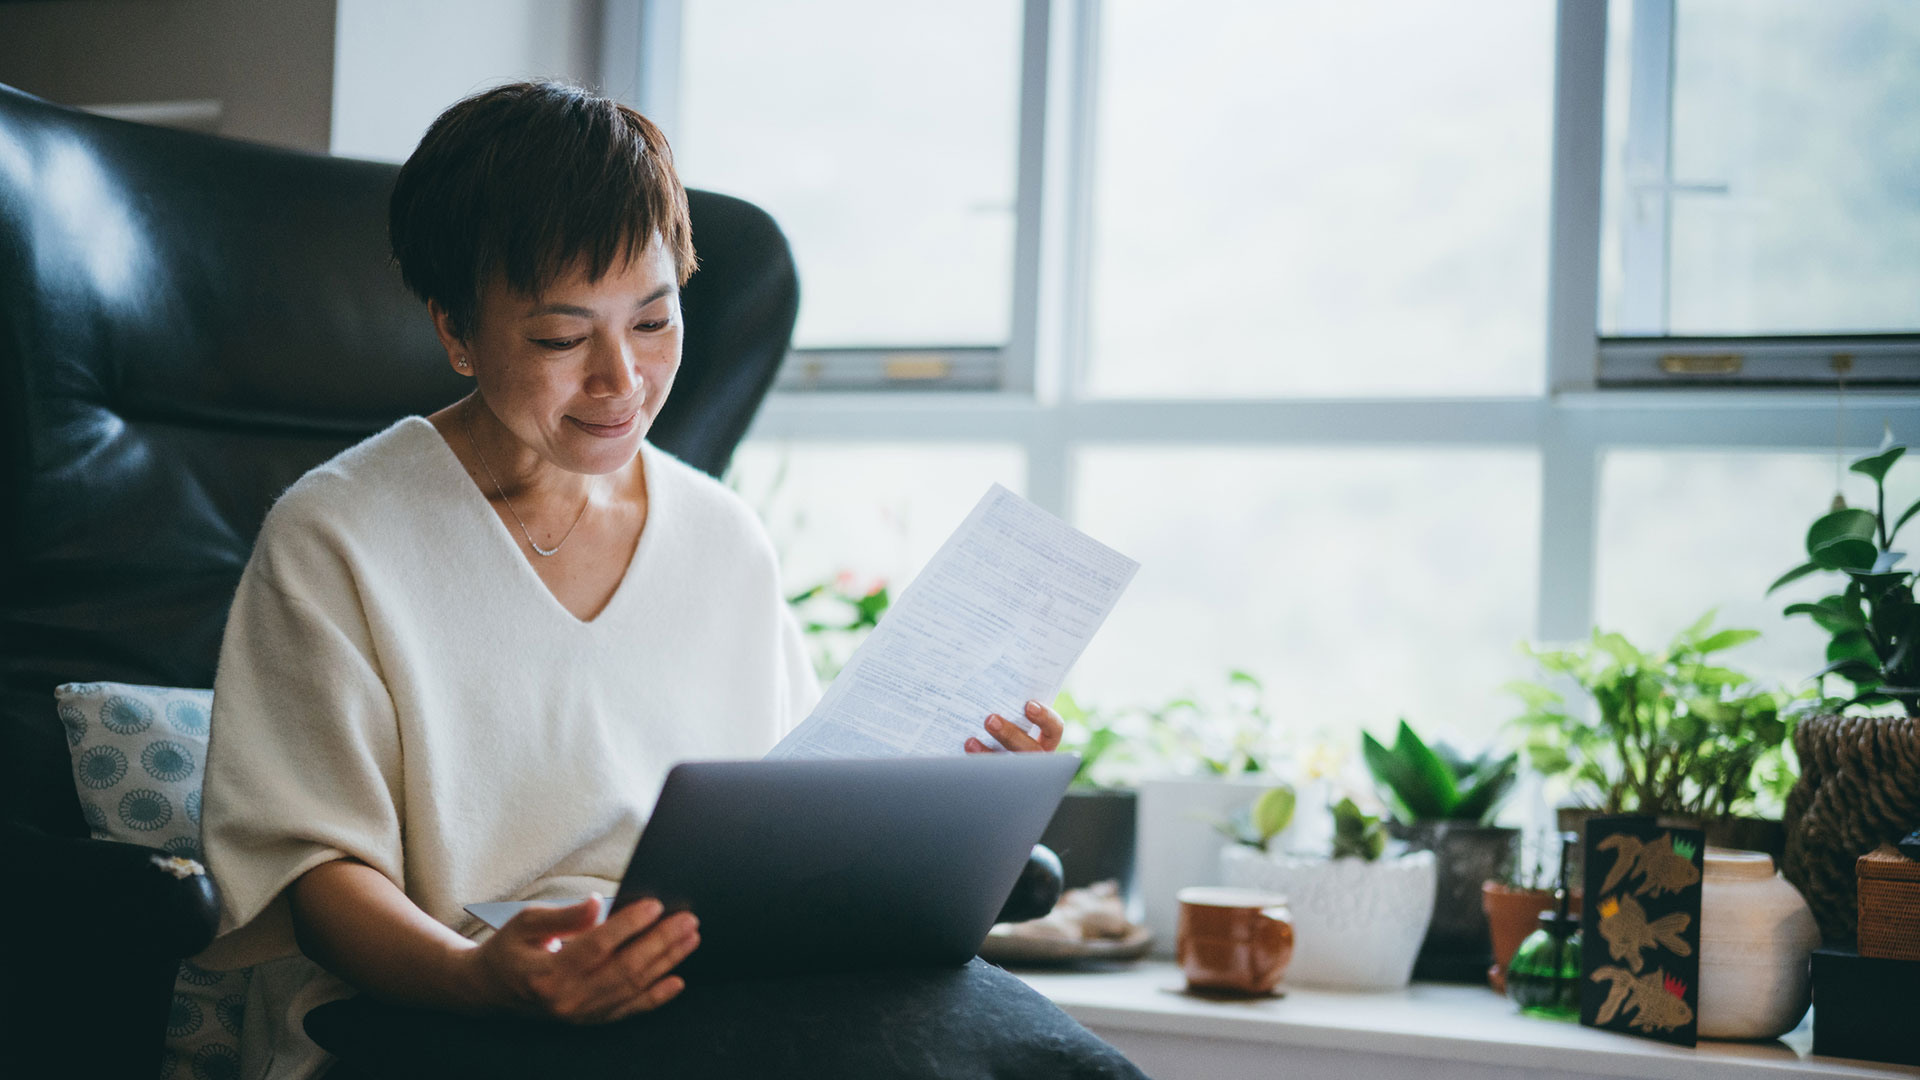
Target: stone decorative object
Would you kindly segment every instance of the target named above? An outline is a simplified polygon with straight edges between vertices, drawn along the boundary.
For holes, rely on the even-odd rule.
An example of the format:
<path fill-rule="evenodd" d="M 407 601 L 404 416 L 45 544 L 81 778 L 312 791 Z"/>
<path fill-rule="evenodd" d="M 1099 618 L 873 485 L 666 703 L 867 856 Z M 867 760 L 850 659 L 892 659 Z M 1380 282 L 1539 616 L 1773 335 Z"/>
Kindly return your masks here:
<path fill-rule="evenodd" d="M 1236 843 L 1220 849 L 1220 875 L 1226 884 L 1286 895 L 1294 926 L 1294 950 L 1285 983 L 1305 987 L 1375 991 L 1402 989 L 1409 983 L 1416 957 L 1432 915 L 1437 877 L 1433 852 L 1423 851 L 1369 861 L 1358 858 L 1331 859 L 1266 853 Z"/>
<path fill-rule="evenodd" d="M 1821 940 L 1812 914 L 1799 892 L 1776 872 L 1771 858 L 1765 854 L 1709 848 L 1705 854 L 1701 919 L 1698 1035 L 1706 1039 L 1772 1039 L 1796 1028 L 1810 1004 L 1810 956 Z"/>
<path fill-rule="evenodd" d="M 1805 898 L 1824 937 L 1830 941 L 1852 940 L 1857 932 L 1856 859 L 1886 843 L 1895 842 L 1920 825 L 1920 719 L 1905 716 L 1865 717 L 1827 715 L 1807 718 L 1795 728 L 1794 743 L 1801 774 L 1787 801 L 1784 819 L 1789 825 L 1781 871 Z"/>

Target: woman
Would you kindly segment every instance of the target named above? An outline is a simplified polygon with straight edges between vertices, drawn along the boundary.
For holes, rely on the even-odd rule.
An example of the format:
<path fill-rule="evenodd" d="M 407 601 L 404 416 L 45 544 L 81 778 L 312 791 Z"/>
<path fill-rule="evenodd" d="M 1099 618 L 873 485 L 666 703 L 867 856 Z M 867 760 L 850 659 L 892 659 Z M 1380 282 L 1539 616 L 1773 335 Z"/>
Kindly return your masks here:
<path fill-rule="evenodd" d="M 223 935 L 201 960 L 216 967 L 256 964 L 245 1047 L 248 1075 L 313 1076 L 329 1059 L 301 1030 L 308 1009 L 359 990 L 386 1001 L 478 1014 L 512 1013 L 597 1025 L 663 1006 L 684 988 L 671 969 L 699 945 L 697 912 L 667 916 L 649 900 L 607 917 L 600 894 L 613 891 L 669 765 L 680 759 L 761 756 L 806 713 L 819 693 L 796 624 L 783 603 L 774 551 L 752 512 L 726 488 L 644 441 L 672 386 L 682 347 L 678 290 L 695 268 L 686 199 L 660 131 L 633 110 L 560 84 L 512 84 L 460 102 L 437 119 L 398 176 L 389 231 L 405 283 L 425 301 L 453 370 L 476 381 L 473 393 L 428 417 L 409 417 L 306 474 L 271 509 L 237 593 L 220 655 L 205 792 L 204 851 L 224 896 Z M 1037 738 L 995 716 L 964 749 L 1054 750 L 1060 718 L 1030 702 Z M 491 936 L 461 909 L 474 900 L 588 897 L 570 906 L 528 910 Z"/>

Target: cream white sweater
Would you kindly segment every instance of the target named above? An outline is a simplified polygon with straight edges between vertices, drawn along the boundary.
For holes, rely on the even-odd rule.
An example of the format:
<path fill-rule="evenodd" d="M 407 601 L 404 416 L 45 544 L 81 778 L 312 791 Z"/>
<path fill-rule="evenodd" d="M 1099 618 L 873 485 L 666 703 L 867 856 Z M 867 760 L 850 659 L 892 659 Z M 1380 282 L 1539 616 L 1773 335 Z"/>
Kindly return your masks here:
<path fill-rule="evenodd" d="M 797 625 L 782 599 L 774 551 L 754 513 L 726 487 L 647 443 L 641 451 L 651 505 L 625 580 L 596 619 L 582 624 L 552 596 L 436 429 L 418 416 L 406 418 L 304 475 L 269 512 L 235 597 L 219 660 L 204 789 L 203 851 L 223 898 L 222 935 L 199 961 L 215 968 L 258 964 L 242 1044 L 247 1077 L 309 1078 L 331 1060 L 302 1031 L 304 1012 L 352 990 L 299 954 L 282 890 L 314 865 L 351 855 L 385 874 L 430 916 L 470 937 L 485 929 L 461 909 L 472 901 L 611 895 L 671 764 L 686 759 L 758 758 L 809 711 L 819 692 Z"/>

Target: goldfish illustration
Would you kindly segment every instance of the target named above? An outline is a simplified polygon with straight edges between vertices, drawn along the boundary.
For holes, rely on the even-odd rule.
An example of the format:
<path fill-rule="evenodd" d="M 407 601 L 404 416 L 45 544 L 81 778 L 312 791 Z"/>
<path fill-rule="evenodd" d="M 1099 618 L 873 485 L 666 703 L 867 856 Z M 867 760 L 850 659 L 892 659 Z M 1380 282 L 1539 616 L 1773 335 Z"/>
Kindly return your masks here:
<path fill-rule="evenodd" d="M 1615 961 L 1624 961 L 1633 972 L 1638 973 L 1643 965 L 1642 954 L 1645 950 L 1663 946 L 1677 955 L 1690 955 L 1691 947 L 1681 936 L 1691 921 L 1690 914 L 1675 912 L 1649 922 L 1644 909 L 1631 895 L 1603 899 L 1598 908 L 1600 936 L 1607 942 L 1610 955 Z"/>
<path fill-rule="evenodd" d="M 1610 989 L 1596 1016 L 1596 1023 L 1607 1024 L 1616 1017 L 1633 1013 L 1629 1026 L 1651 1031 L 1667 1031 L 1693 1021 L 1694 1013 L 1684 1000 L 1686 986 L 1681 980 L 1657 970 L 1638 976 L 1618 967 L 1604 967 L 1592 972 L 1592 981 L 1611 983 Z"/>
<path fill-rule="evenodd" d="M 1668 833 L 1649 843 L 1625 834 L 1614 834 L 1601 841 L 1599 849 L 1615 851 L 1615 860 L 1600 891 L 1606 893 L 1637 876 L 1643 879 L 1634 891 L 1636 895 L 1657 897 L 1668 892 L 1677 892 L 1700 881 L 1700 871 L 1693 863 L 1694 848 L 1685 841 L 1677 841 Z"/>

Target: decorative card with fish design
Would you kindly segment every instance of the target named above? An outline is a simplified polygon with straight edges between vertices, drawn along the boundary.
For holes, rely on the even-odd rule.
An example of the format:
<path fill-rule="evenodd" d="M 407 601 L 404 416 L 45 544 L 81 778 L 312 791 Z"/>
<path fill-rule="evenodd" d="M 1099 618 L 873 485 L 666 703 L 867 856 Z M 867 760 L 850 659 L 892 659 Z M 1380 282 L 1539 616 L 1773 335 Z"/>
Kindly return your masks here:
<path fill-rule="evenodd" d="M 1588 819 L 1585 838 L 1581 1020 L 1584 1025 L 1690 1046 L 1697 1040 L 1699 955 L 1704 837 L 1700 829 L 1662 828 L 1652 816 L 1613 816 Z"/>

